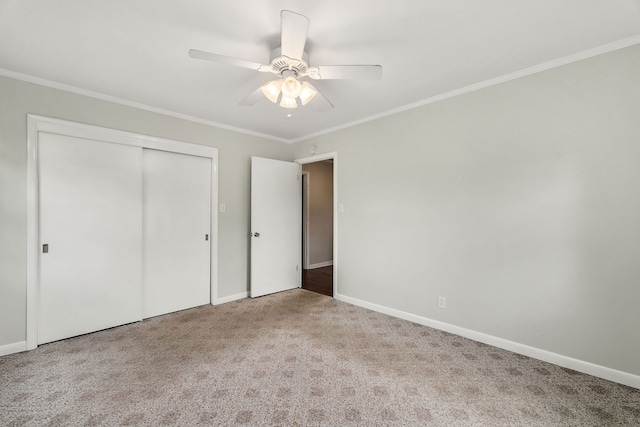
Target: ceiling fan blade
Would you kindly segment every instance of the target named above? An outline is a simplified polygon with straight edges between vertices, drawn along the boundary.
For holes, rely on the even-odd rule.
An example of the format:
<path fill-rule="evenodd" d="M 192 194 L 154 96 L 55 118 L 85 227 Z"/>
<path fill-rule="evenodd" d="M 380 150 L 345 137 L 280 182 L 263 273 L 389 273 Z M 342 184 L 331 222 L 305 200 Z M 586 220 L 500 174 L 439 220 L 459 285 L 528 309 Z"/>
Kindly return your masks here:
<path fill-rule="evenodd" d="M 302 15 L 286 10 L 281 10 L 281 54 L 290 58 L 301 60 L 302 58 L 306 41 L 309 24 L 309 19 Z"/>
<path fill-rule="evenodd" d="M 315 97 L 310 101 L 308 105 L 315 110 L 320 111 L 328 111 L 334 108 L 334 105 L 316 88 L 307 82 L 308 85 L 316 91 Z"/>
<path fill-rule="evenodd" d="M 335 65 L 331 66 L 318 66 L 310 67 L 307 74 L 313 79 L 347 79 L 370 80 L 379 80 L 382 76 L 382 66 L 378 65 Z"/>
<path fill-rule="evenodd" d="M 230 65 L 251 69 L 263 72 L 273 71 L 270 66 L 261 64 L 254 62 L 241 59 L 198 50 L 194 49 L 189 49 L 189 56 L 192 58 L 210 61 Z"/>
<path fill-rule="evenodd" d="M 259 101 L 266 98 L 265 97 L 260 86 L 259 88 L 250 94 L 239 102 L 239 105 L 248 106 L 253 106 Z"/>

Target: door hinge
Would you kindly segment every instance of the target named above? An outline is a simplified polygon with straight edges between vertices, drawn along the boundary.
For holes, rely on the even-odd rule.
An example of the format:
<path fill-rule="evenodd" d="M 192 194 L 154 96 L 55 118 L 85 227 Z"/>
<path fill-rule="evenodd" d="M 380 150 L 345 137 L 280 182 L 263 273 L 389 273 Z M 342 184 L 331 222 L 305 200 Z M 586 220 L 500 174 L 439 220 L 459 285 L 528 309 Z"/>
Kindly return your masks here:
<path fill-rule="evenodd" d="M 208 241 L 209 239 L 209 234 L 205 234 L 205 241 Z"/>

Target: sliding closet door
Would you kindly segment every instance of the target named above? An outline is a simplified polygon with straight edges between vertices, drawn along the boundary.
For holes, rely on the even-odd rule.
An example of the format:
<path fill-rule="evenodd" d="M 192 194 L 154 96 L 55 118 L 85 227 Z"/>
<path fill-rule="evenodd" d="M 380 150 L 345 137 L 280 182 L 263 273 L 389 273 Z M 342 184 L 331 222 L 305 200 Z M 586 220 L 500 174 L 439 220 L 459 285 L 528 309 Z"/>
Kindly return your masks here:
<path fill-rule="evenodd" d="M 141 148 L 53 134 L 39 133 L 40 223 L 40 279 L 38 325 L 38 343 L 44 343 L 136 321 L 141 319 L 141 259 L 142 255 Z"/>
<path fill-rule="evenodd" d="M 146 318 L 210 303 L 210 252 L 211 192 L 212 160 L 207 158 L 155 150 L 145 149 L 143 153 L 143 206 L 144 242 L 143 269 L 144 279 L 143 302 L 143 317 Z"/>

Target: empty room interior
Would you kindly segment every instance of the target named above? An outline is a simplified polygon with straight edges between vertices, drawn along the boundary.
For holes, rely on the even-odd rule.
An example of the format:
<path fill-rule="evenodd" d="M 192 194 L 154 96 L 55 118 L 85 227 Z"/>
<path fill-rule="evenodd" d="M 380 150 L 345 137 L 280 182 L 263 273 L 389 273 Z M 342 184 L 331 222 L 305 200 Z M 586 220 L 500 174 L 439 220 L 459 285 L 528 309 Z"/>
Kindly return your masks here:
<path fill-rule="evenodd" d="M 54 2 L 0 0 L 0 425 L 390 425 L 640 425 L 640 0 L 539 2 L 535 0 L 351 2 L 325 1 L 107 2 L 62 0 Z"/>

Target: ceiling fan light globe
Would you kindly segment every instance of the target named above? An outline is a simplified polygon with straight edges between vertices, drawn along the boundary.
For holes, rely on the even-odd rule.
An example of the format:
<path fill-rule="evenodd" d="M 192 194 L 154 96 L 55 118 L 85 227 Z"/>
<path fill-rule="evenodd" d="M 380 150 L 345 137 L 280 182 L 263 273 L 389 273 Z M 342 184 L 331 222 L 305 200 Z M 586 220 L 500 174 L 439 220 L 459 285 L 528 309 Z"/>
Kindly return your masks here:
<path fill-rule="evenodd" d="M 285 96 L 283 91 L 283 95 L 279 105 L 284 108 L 293 109 L 297 108 L 297 102 L 295 98 L 292 98 Z"/>
<path fill-rule="evenodd" d="M 293 76 L 287 76 L 284 80 L 283 84 L 281 89 L 284 97 L 291 98 L 293 99 L 299 96 L 301 91 L 302 87 L 301 83 Z"/>
<path fill-rule="evenodd" d="M 310 102 L 316 95 L 317 93 L 316 89 L 312 86 L 306 82 L 303 82 L 299 97 L 303 106 Z"/>
<path fill-rule="evenodd" d="M 281 90 L 282 82 L 278 80 L 274 80 L 266 83 L 261 86 L 261 89 L 266 98 L 270 100 L 272 103 L 276 103 L 278 99 Z"/>

